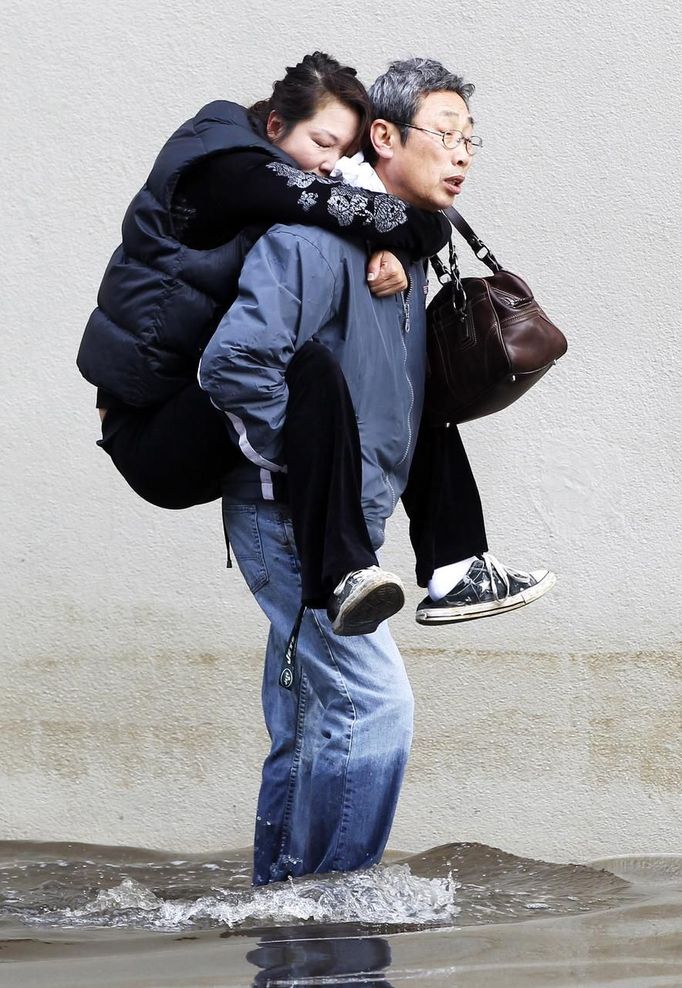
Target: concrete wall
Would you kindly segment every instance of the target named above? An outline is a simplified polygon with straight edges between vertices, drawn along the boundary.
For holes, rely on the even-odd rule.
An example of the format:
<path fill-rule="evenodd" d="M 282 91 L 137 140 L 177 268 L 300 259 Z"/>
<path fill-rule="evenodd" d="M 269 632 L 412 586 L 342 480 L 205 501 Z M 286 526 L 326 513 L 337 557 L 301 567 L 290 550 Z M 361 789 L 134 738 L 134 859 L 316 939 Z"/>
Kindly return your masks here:
<path fill-rule="evenodd" d="M 480 0 L 475 3 L 310 3 L 241 5 L 122 0 L 44 3 L 6 3 L 2 15 L 2 238 L 1 525 L 0 837 L 107 842 L 199 849 L 248 845 L 265 735 L 258 706 L 265 626 L 236 569 L 226 573 L 218 504 L 169 514 L 136 500 L 98 448 L 94 393 L 74 369 L 75 352 L 124 211 L 166 136 L 205 101 L 221 96 L 247 101 L 264 95 L 285 66 L 317 46 L 355 64 L 367 82 L 397 55 L 429 54 L 462 71 L 478 85 L 473 111 L 486 142 L 459 206 L 504 262 L 527 279 L 571 341 L 568 358 L 513 410 L 463 429 L 486 506 L 491 548 L 505 562 L 556 568 L 560 581 L 551 596 L 516 615 L 425 633 L 412 620 L 418 588 L 393 626 L 418 696 L 416 743 L 391 846 L 419 850 L 447 840 L 478 840 L 530 855 L 578 859 L 609 853 L 682 850 L 680 602 L 680 394 L 678 275 L 680 248 L 679 7 L 663 0 L 586 3 Z M 384 560 L 410 580 L 412 564 L 404 516 L 394 518 Z"/>

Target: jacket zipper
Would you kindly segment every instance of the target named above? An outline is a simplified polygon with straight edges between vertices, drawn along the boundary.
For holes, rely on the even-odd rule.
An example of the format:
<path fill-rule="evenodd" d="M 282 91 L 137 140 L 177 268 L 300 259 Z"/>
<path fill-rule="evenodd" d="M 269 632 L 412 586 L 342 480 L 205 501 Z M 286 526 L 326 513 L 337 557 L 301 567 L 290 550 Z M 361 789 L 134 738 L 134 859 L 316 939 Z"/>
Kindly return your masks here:
<path fill-rule="evenodd" d="M 410 333 L 410 315 L 409 302 L 412 289 L 411 283 L 406 292 L 405 291 L 401 292 L 401 298 L 403 310 L 403 333 Z"/>
<path fill-rule="evenodd" d="M 401 294 L 404 319 L 402 328 L 401 341 L 404 353 L 404 364 L 406 380 L 408 385 L 410 400 L 407 416 L 408 434 L 407 443 L 402 456 L 395 466 L 395 471 L 404 463 L 412 444 L 412 429 L 411 418 L 414 405 L 414 388 L 408 372 L 408 353 L 404 336 L 410 332 L 410 309 L 409 305 L 412 289 L 411 283 L 409 289 Z M 394 488 L 386 474 L 387 483 L 390 489 L 393 503 L 392 507 L 395 509 L 398 500 Z"/>

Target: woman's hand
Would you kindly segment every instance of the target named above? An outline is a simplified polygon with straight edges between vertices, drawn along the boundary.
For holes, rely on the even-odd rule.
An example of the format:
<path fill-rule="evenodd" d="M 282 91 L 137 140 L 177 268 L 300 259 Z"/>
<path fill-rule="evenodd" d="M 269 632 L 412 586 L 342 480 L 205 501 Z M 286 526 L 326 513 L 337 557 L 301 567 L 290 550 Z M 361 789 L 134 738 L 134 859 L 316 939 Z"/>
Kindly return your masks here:
<path fill-rule="evenodd" d="M 390 296 L 407 289 L 409 283 L 408 278 L 402 264 L 394 254 L 387 250 L 383 250 L 373 254 L 368 264 L 367 273 L 367 281 L 372 294 L 380 298 Z"/>

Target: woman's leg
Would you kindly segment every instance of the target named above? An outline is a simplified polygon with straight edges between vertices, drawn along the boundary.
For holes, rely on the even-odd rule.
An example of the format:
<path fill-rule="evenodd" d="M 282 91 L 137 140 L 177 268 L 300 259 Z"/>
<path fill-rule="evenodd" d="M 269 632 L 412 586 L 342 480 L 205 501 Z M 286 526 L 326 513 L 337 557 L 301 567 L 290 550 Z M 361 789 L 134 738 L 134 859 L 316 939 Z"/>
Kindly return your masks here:
<path fill-rule="evenodd" d="M 502 614 L 528 604 L 544 595 L 555 583 L 555 575 L 544 568 L 528 572 L 504 566 L 489 553 L 480 499 L 473 475 L 457 427 L 432 427 L 422 423 L 408 486 L 403 499 L 410 521 L 410 532 L 415 552 L 418 584 L 429 587 L 429 593 L 417 606 L 416 621 L 421 624 L 447 624 Z"/>
<path fill-rule="evenodd" d="M 309 341 L 299 350 L 290 363 L 286 376 L 289 394 L 284 434 L 288 497 L 296 543 L 301 561 L 303 602 L 312 607 L 325 607 L 335 587 L 346 574 L 377 565 L 377 559 L 371 544 L 362 510 L 362 462 L 357 421 L 346 381 L 338 362 L 326 347 L 315 341 Z"/>
<path fill-rule="evenodd" d="M 435 569 L 487 551 L 488 547 L 480 496 L 457 426 L 433 427 L 422 420 L 408 481 L 402 500 L 410 522 L 410 536 L 416 559 L 416 573 L 418 586 L 426 587 Z"/>
<path fill-rule="evenodd" d="M 405 597 L 399 578 L 378 568 L 362 510 L 362 465 L 359 436 L 355 414 L 345 378 L 336 359 L 323 345 L 311 340 L 293 357 L 287 372 L 289 396 L 284 432 L 288 470 L 285 489 L 276 488 L 278 499 L 283 498 L 290 506 L 302 569 L 303 604 L 319 608 L 333 603 L 335 632 L 346 636 L 370 632 L 402 606 Z M 213 500 L 221 495 L 221 480 L 242 457 L 228 435 L 223 415 L 213 406 L 207 394 L 193 381 L 162 405 L 147 409 L 110 410 L 104 422 L 102 444 L 127 482 L 141 497 L 160 507 L 178 509 Z M 337 594 L 333 592 L 351 574 Z"/>
<path fill-rule="evenodd" d="M 223 416 L 212 404 L 207 393 L 195 382 L 191 382 L 162 405 L 139 409 L 109 410 L 104 420 L 102 445 L 109 452 L 116 467 L 133 490 L 144 499 L 163 508 L 180 509 L 214 500 L 221 496 L 221 479 L 242 456 L 229 437 Z"/>

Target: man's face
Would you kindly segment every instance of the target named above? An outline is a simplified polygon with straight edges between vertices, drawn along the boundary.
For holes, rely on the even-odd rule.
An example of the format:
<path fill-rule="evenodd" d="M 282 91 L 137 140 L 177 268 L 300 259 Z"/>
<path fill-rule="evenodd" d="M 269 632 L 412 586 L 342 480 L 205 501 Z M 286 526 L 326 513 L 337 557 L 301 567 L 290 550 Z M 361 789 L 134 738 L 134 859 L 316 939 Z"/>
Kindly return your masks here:
<path fill-rule="evenodd" d="M 447 150 L 439 135 L 452 130 L 460 131 L 465 137 L 471 136 L 473 123 L 464 100 L 456 92 L 433 92 L 423 97 L 404 145 L 400 141 L 398 127 L 394 125 L 380 126 L 382 121 L 375 121 L 372 130 L 373 141 L 379 158 L 375 166 L 377 172 L 389 192 L 420 208 L 433 211 L 452 206 L 454 199 L 460 192 L 472 159 L 463 140 L 452 150 Z M 415 128 L 424 128 L 438 133 L 427 133 Z"/>

